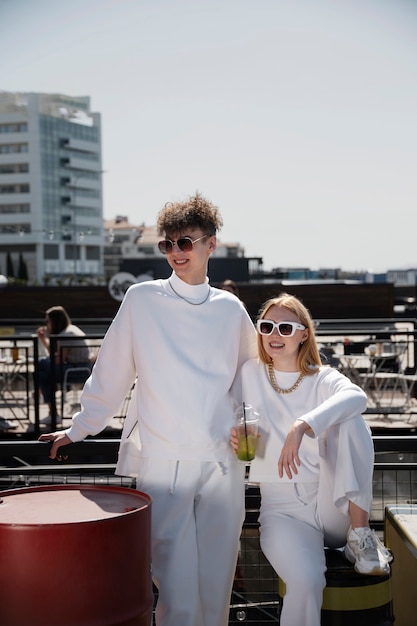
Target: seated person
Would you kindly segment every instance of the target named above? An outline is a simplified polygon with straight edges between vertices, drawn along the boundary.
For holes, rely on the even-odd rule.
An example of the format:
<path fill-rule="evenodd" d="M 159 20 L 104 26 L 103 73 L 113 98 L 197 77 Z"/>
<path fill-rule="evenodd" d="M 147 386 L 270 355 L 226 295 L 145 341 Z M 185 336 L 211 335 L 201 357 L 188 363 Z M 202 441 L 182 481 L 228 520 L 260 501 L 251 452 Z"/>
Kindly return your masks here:
<path fill-rule="evenodd" d="M 336 369 L 322 364 L 314 333 L 314 324 L 308 311 L 296 297 L 285 293 L 266 301 L 257 323 L 258 337 L 258 358 L 246 362 L 241 369 L 242 399 L 260 413 L 260 437 L 256 457 L 251 463 L 249 480 L 260 484 L 261 502 L 259 521 L 261 548 L 274 569 L 287 586 L 280 621 L 281 626 L 319 626 L 326 567 L 324 547 L 344 547 L 345 555 L 359 574 L 382 575 L 389 573 L 392 555 L 369 526 L 369 518 L 372 500 L 372 483 L 374 454 L 371 433 L 361 414 L 366 409 L 367 397 L 361 389 Z M 238 443 L 236 429 L 232 428 L 231 444 L 236 452 Z"/>
<path fill-rule="evenodd" d="M 37 334 L 39 339 L 49 355 L 40 359 L 38 364 L 39 380 L 39 385 L 44 401 L 49 407 L 51 411 L 51 403 L 52 395 L 54 391 L 51 386 L 51 357 L 54 357 L 54 361 L 56 368 L 56 380 L 62 380 L 65 370 L 69 368 L 80 367 L 87 367 L 91 369 L 92 365 L 90 354 L 90 349 L 84 332 L 77 326 L 73 324 L 66 310 L 61 306 L 56 306 L 49 308 L 46 312 L 46 326 L 42 326 L 37 329 Z M 64 341 L 57 341 L 55 355 L 50 354 L 51 346 L 50 335 L 73 336 L 78 338 L 76 342 Z M 41 423 L 51 424 L 51 418 L 50 414 Z M 61 416 L 57 416 L 57 423 L 62 421 Z"/>

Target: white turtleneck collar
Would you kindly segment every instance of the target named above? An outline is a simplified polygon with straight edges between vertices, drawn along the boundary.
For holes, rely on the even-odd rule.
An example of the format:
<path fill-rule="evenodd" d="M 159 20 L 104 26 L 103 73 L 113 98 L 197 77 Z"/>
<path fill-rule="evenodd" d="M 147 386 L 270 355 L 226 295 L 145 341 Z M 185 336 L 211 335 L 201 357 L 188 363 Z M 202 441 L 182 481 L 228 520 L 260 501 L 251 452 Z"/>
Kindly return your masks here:
<path fill-rule="evenodd" d="M 170 283 L 176 292 L 186 299 L 198 301 L 204 299 L 207 295 L 210 288 L 209 284 L 208 277 L 206 277 L 204 283 L 193 285 L 187 283 L 177 276 L 175 272 L 173 271 L 169 279 Z"/>

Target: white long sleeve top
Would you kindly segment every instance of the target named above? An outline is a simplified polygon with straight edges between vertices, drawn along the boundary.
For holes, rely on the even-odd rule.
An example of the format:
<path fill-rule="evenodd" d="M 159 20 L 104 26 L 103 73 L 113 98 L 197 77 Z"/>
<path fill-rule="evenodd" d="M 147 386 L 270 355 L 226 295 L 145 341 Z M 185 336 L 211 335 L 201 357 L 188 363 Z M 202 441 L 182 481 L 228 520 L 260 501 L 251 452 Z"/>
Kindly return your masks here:
<path fill-rule="evenodd" d="M 304 377 L 300 386 L 293 393 L 279 394 L 273 389 L 269 380 L 267 367 L 257 359 L 252 359 L 243 366 L 240 374 L 244 401 L 254 407 L 260 414 L 260 435 L 256 457 L 251 463 L 250 472 L 250 480 L 256 482 L 317 482 L 319 473 L 319 460 L 323 452 L 319 447 L 325 444 L 326 436 L 330 428 L 341 422 L 352 419 L 363 419 L 360 414 L 366 409 L 367 398 L 363 390 L 334 368 L 321 366 L 315 374 Z M 304 435 L 299 451 L 301 465 L 298 469 L 298 474 L 290 480 L 285 473 L 281 479 L 278 475 L 278 461 L 282 447 L 291 426 L 299 417 L 313 429 L 314 437 Z M 298 378 L 299 373 L 280 372 L 275 370 L 276 379 L 279 387 L 290 388 Z"/>
<path fill-rule="evenodd" d="M 140 283 L 129 288 L 117 313 L 104 338 L 91 376 L 85 385 L 81 397 L 81 411 L 74 415 L 72 426 L 66 433 L 72 441 L 80 441 L 103 430 L 117 412 L 136 379 L 136 383 L 123 428 L 116 474 L 135 476 L 139 456 L 179 460 L 210 460 L 221 461 L 230 457 L 230 431 L 233 415 L 232 388 L 238 368 L 247 360 L 256 356 L 256 330 L 244 306 L 235 296 L 226 291 L 210 287 L 207 282 L 199 285 L 188 285 L 173 273 L 170 278 Z M 189 304 L 201 302 L 207 294 L 208 286 L 210 290 L 209 298 L 202 304 Z"/>

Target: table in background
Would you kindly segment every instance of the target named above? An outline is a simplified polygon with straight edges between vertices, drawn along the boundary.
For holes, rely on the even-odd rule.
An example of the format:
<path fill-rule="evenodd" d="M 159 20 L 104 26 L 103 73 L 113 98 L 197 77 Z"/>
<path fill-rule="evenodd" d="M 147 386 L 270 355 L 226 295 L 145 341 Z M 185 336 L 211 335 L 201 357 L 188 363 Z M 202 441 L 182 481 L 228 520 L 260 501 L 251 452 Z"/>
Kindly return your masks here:
<path fill-rule="evenodd" d="M 0 358 L 0 407 L 2 406 L 10 412 L 14 419 L 27 419 L 29 412 L 29 400 L 30 380 L 33 373 L 33 358 L 26 354 L 24 358 L 19 358 L 15 360 L 11 357 L 6 357 Z"/>
<path fill-rule="evenodd" d="M 365 353 L 361 354 L 339 355 L 340 370 L 364 390 L 373 406 L 371 408 L 384 412 L 394 409 L 404 411 L 412 404 L 412 393 L 417 377 L 413 375 L 406 375 L 403 371 L 401 365 L 400 354 L 391 351 L 386 353 L 371 355 Z M 391 369 L 396 362 L 396 372 Z"/>

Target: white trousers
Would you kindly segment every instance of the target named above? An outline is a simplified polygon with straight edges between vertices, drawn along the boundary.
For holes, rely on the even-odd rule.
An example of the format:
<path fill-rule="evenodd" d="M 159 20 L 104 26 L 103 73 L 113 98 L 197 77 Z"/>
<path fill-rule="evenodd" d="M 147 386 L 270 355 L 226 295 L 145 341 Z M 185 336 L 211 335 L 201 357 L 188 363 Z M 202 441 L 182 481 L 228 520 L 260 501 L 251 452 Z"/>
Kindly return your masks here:
<path fill-rule="evenodd" d="M 372 440 L 369 429 L 361 417 L 331 428 L 320 440 L 320 470 L 318 483 L 273 483 L 261 484 L 260 539 L 262 550 L 274 569 L 287 586 L 280 621 L 281 626 L 320 626 L 320 617 L 326 569 L 324 546 L 339 547 L 345 545 L 350 519 L 348 512 L 349 500 L 370 513 L 372 498 L 372 482 L 374 455 Z"/>
<path fill-rule="evenodd" d="M 244 517 L 244 464 L 232 459 L 227 463 L 191 461 L 166 461 L 159 459 L 141 459 L 136 487 L 151 496 L 152 544 L 152 570 L 153 580 L 159 592 L 156 614 L 156 626 L 227 626 L 231 593 L 236 566 L 240 535 Z"/>

